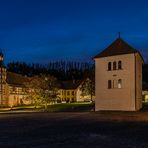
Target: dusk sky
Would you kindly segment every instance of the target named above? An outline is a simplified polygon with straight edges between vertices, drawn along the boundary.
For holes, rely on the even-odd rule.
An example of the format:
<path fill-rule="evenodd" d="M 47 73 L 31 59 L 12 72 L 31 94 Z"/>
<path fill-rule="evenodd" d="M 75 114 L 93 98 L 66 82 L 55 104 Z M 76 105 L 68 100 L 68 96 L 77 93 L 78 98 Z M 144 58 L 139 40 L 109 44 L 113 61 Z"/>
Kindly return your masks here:
<path fill-rule="evenodd" d="M 29 63 L 34 62 L 43 63 L 47 63 L 52 60 L 84 60 L 86 61 L 90 59 L 105 48 L 118 37 L 118 32 L 121 31 L 121 36 L 124 40 L 137 49 L 140 50 L 145 59 L 148 58 L 148 0 L 0 0 L 0 46 L 5 56 L 5 63 L 13 61 L 24 61 Z"/>

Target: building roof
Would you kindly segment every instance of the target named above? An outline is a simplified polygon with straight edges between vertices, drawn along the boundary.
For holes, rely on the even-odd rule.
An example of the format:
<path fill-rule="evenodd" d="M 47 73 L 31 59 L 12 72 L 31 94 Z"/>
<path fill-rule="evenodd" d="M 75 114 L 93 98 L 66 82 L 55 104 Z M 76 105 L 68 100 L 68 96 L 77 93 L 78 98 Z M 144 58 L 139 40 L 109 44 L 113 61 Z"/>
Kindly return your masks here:
<path fill-rule="evenodd" d="M 7 70 L 7 74 L 6 81 L 9 85 L 14 85 L 18 86 L 25 87 L 25 83 L 29 81 L 31 79 L 28 77 L 22 76 L 22 75 L 11 72 L 8 72 Z M 67 81 L 62 81 L 58 82 L 58 87 L 62 89 L 68 90 L 77 89 L 81 83 L 83 81 L 79 80 L 71 80 Z"/>
<path fill-rule="evenodd" d="M 21 86 L 25 86 L 25 82 L 26 82 L 30 79 L 28 77 L 22 76 L 22 75 L 11 72 L 8 72 L 7 70 L 6 82 L 9 84 L 14 85 L 15 85 L 19 86 L 17 85 Z"/>
<path fill-rule="evenodd" d="M 104 50 L 100 53 L 95 56 L 94 58 L 98 58 L 111 56 L 124 54 L 137 53 L 138 51 L 138 53 L 140 52 L 132 47 L 121 38 L 117 38 L 115 41 Z"/>
<path fill-rule="evenodd" d="M 60 84 L 61 84 L 60 87 L 62 89 L 69 90 L 73 89 L 77 89 L 78 88 L 82 81 L 80 80 L 71 80 L 67 81 L 61 81 Z"/>

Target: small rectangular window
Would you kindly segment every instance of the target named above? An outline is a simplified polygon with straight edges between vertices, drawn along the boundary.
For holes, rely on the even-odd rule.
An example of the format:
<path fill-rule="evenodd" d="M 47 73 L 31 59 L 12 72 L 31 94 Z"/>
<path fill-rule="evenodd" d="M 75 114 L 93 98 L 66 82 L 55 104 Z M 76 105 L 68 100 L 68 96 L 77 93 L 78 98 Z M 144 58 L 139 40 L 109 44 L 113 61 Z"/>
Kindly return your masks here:
<path fill-rule="evenodd" d="M 70 95 L 70 93 L 71 92 L 67 91 L 67 95 Z"/>
<path fill-rule="evenodd" d="M 122 80 L 120 78 L 118 81 L 118 88 L 122 88 Z"/>
<path fill-rule="evenodd" d="M 122 62 L 120 61 L 118 61 L 118 69 L 122 69 Z"/>
<path fill-rule="evenodd" d="M 111 80 L 108 80 L 108 89 L 111 89 L 112 85 Z"/>
<path fill-rule="evenodd" d="M 113 70 L 116 70 L 116 61 L 114 61 L 113 64 Z"/>
<path fill-rule="evenodd" d="M 72 95 L 74 95 L 74 91 L 72 91 Z"/>
<path fill-rule="evenodd" d="M 109 62 L 108 65 L 108 71 L 111 71 L 111 62 Z"/>

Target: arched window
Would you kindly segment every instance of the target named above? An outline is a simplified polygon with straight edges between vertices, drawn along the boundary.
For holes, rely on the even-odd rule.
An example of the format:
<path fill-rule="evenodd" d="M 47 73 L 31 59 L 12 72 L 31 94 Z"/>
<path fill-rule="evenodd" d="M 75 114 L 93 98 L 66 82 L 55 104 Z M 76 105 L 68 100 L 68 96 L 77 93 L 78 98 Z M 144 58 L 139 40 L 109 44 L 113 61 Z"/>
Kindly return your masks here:
<path fill-rule="evenodd" d="M 118 81 L 118 88 L 122 88 L 122 80 L 120 78 Z"/>
<path fill-rule="evenodd" d="M 120 61 L 118 61 L 118 69 L 122 69 L 122 62 Z"/>
<path fill-rule="evenodd" d="M 111 80 L 108 80 L 108 89 L 111 89 L 112 85 Z"/>
<path fill-rule="evenodd" d="M 113 70 L 116 70 L 116 61 L 114 61 L 113 64 Z"/>
<path fill-rule="evenodd" d="M 111 62 L 108 62 L 108 69 L 110 72 L 111 68 Z"/>

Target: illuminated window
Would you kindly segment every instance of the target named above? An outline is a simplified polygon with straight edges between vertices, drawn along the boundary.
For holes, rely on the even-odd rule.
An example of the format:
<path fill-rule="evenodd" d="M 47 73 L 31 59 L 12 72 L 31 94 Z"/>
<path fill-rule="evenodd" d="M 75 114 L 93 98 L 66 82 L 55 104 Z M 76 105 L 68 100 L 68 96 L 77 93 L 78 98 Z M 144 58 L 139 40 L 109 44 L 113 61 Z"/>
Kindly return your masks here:
<path fill-rule="evenodd" d="M 112 86 L 110 85 L 112 85 L 111 80 L 108 80 L 108 89 L 111 89 Z"/>
<path fill-rule="evenodd" d="M 116 62 L 114 60 L 113 65 L 113 70 L 116 70 Z"/>
<path fill-rule="evenodd" d="M 108 65 L 108 71 L 112 70 L 111 69 L 111 62 L 109 62 Z"/>
<path fill-rule="evenodd" d="M 118 88 L 122 88 L 122 80 L 120 78 L 118 81 Z"/>
<path fill-rule="evenodd" d="M 118 69 L 122 69 L 122 62 L 120 61 L 118 61 Z"/>

